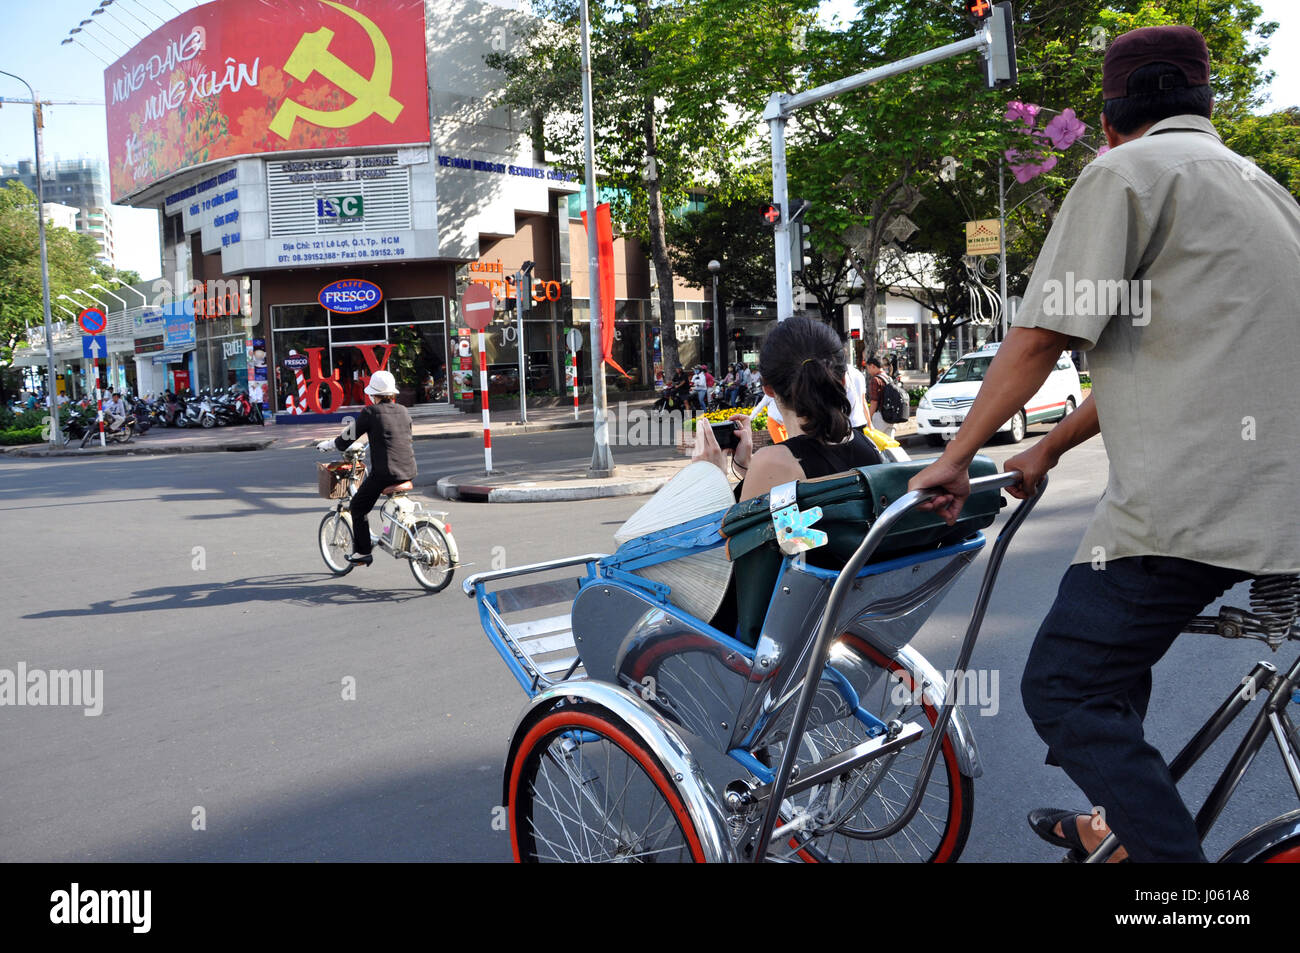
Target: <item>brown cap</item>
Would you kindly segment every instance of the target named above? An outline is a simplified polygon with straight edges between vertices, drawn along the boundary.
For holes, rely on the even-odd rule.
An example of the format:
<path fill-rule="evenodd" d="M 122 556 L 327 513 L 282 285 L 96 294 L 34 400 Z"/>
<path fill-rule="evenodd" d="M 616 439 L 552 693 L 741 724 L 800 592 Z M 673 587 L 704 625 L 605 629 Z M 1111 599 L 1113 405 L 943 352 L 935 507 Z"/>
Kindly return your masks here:
<path fill-rule="evenodd" d="M 1129 78 L 1135 71 L 1150 64 L 1167 63 L 1181 71 L 1189 87 L 1208 85 L 1210 80 L 1208 49 L 1202 35 L 1190 26 L 1158 26 L 1137 29 L 1121 35 L 1110 46 L 1105 57 L 1103 71 L 1103 98 L 1107 100 L 1122 98 L 1135 93 L 1157 91 L 1156 87 L 1141 90 L 1129 88 Z"/>

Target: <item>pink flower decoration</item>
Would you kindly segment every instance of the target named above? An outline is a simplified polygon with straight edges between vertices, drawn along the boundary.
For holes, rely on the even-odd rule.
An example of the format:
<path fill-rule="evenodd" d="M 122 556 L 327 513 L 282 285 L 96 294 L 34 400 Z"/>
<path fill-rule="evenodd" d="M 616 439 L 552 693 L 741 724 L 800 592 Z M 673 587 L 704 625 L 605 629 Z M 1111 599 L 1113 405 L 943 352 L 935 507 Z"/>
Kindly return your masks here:
<path fill-rule="evenodd" d="M 1038 105 L 1016 101 L 1011 101 L 1008 106 L 1004 117 L 1009 121 L 1022 121 L 1026 127 L 1033 128 L 1036 123 L 1040 109 Z"/>
<path fill-rule="evenodd" d="M 1067 149 L 1082 137 L 1087 127 L 1083 122 L 1079 120 L 1072 109 L 1067 108 L 1048 123 L 1045 130 L 1047 137 L 1058 151 Z"/>
<path fill-rule="evenodd" d="M 1110 151 L 1110 146 L 1107 144 L 1103 144 L 1098 148 L 1097 153 L 1098 158 Z"/>
<path fill-rule="evenodd" d="M 1016 150 L 1007 150 L 1005 156 L 1016 180 L 1021 184 L 1027 183 L 1036 177 L 1054 168 L 1058 163 L 1058 159 L 1054 156 L 1047 156 L 1040 154 L 1023 154 Z"/>

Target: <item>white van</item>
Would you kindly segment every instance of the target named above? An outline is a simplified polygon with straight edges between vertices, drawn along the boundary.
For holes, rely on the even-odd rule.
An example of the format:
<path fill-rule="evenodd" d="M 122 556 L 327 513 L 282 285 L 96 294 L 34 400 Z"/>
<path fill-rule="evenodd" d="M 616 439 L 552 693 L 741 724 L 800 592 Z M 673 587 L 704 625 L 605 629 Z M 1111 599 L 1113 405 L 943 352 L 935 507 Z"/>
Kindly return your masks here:
<path fill-rule="evenodd" d="M 992 343 L 963 356 L 947 370 L 920 400 L 917 411 L 918 433 L 924 435 L 932 445 L 940 445 L 954 436 L 974 402 L 988 368 L 997 352 L 998 344 Z M 1028 425 L 1062 420 L 1083 402 L 1079 376 L 1068 352 L 1063 352 L 1042 386 L 1020 411 L 1000 427 L 998 432 L 1008 435 L 1009 442 L 1017 443 L 1024 439 Z"/>

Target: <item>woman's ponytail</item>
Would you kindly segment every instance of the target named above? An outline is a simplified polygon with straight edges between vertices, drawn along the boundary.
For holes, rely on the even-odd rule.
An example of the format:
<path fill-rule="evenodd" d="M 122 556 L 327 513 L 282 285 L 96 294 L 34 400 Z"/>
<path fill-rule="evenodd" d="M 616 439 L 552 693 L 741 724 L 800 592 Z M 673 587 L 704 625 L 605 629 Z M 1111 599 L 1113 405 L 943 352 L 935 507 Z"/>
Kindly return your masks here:
<path fill-rule="evenodd" d="M 803 429 L 808 436 L 825 443 L 839 443 L 850 435 L 850 404 L 844 382 L 846 367 L 843 348 L 837 335 L 825 323 L 807 318 L 790 318 L 774 327 L 765 338 L 760 357 L 760 369 L 764 382 L 771 386 L 783 403 L 805 422 Z"/>

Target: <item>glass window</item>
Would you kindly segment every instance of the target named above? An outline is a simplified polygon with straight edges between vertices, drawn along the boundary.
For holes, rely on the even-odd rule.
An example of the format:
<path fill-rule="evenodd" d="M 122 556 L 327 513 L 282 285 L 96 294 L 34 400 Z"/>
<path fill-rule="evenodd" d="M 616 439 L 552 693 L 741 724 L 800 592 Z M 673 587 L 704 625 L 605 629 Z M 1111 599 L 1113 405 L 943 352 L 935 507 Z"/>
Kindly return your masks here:
<path fill-rule="evenodd" d="M 939 379 L 939 383 L 982 381 L 992 360 L 992 356 L 962 359 L 955 364 Z"/>
<path fill-rule="evenodd" d="M 276 330 L 273 336 L 273 354 L 274 368 L 271 376 L 273 383 L 272 405 L 280 412 L 289 407 L 287 399 L 291 397 L 299 404 L 306 391 L 306 384 L 309 368 L 303 361 L 308 358 L 308 348 L 320 348 L 320 370 L 327 377 L 332 371 L 327 328 L 307 330 Z"/>
<path fill-rule="evenodd" d="M 328 323 L 328 313 L 316 303 L 293 305 L 278 305 L 272 307 L 273 327 L 279 330 L 293 328 L 316 327 L 325 327 Z"/>
<path fill-rule="evenodd" d="M 387 303 L 387 319 L 389 324 L 406 324 L 444 320 L 442 298 L 416 298 L 412 299 L 390 299 Z"/>

